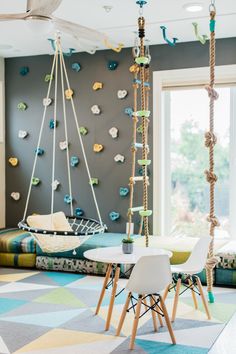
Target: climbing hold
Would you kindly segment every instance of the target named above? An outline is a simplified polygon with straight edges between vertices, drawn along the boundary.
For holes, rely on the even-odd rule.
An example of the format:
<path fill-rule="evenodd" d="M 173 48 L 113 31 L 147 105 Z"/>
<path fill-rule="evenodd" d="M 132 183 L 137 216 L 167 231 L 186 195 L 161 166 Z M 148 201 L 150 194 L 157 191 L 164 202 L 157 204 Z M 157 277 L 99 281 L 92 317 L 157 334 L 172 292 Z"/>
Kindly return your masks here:
<path fill-rule="evenodd" d="M 50 98 L 44 98 L 43 100 L 43 104 L 44 106 L 48 106 L 52 103 L 52 99 Z"/>
<path fill-rule="evenodd" d="M 112 71 L 117 69 L 119 63 L 118 62 L 118 61 L 109 60 L 107 64 L 108 69 Z"/>
<path fill-rule="evenodd" d="M 11 198 L 15 200 L 16 201 L 18 201 L 20 198 L 20 193 L 18 192 L 12 192 L 11 194 Z"/>
<path fill-rule="evenodd" d="M 22 102 L 20 102 L 19 104 L 18 102 L 17 109 L 21 111 L 25 111 L 28 107 L 26 103 Z"/>
<path fill-rule="evenodd" d="M 71 65 L 73 66 L 71 66 L 73 71 L 79 72 L 81 69 L 81 65 L 78 63 L 76 62 Z"/>
<path fill-rule="evenodd" d="M 79 217 L 84 215 L 84 213 L 83 209 L 79 208 L 76 208 L 75 211 L 75 216 Z"/>
<path fill-rule="evenodd" d="M 143 125 L 139 125 L 137 129 L 137 133 L 142 134 L 143 129 L 142 126 Z"/>
<path fill-rule="evenodd" d="M 148 57 L 141 56 L 143 57 L 139 57 L 135 58 L 135 62 L 139 65 L 140 65 L 140 66 L 149 64 L 150 60 Z"/>
<path fill-rule="evenodd" d="M 44 153 L 44 149 L 40 148 L 37 148 L 35 151 L 35 152 L 38 156 L 42 156 Z"/>
<path fill-rule="evenodd" d="M 21 67 L 19 72 L 21 76 L 26 76 L 29 72 L 29 67 L 25 66 Z"/>
<path fill-rule="evenodd" d="M 152 210 L 148 210 L 144 211 L 146 210 L 141 210 L 140 212 L 139 210 L 139 215 L 143 217 L 148 217 L 152 215 Z"/>
<path fill-rule="evenodd" d="M 119 154 L 118 154 L 114 157 L 114 161 L 117 162 L 124 163 L 125 159 L 125 157 L 123 155 Z"/>
<path fill-rule="evenodd" d="M 67 149 L 69 145 L 67 141 L 61 141 L 63 142 L 59 142 L 59 146 L 61 150 L 66 150 Z"/>
<path fill-rule="evenodd" d="M 109 217 L 111 221 L 115 221 L 119 219 L 120 218 L 120 214 L 117 212 L 113 211 L 109 213 Z"/>
<path fill-rule="evenodd" d="M 148 110 L 139 110 L 141 111 L 136 111 L 134 114 L 135 116 L 148 118 L 150 115 L 150 111 Z"/>
<path fill-rule="evenodd" d="M 122 197 L 124 197 L 128 195 L 129 193 L 129 188 L 127 187 L 120 187 L 119 191 L 119 195 Z"/>
<path fill-rule="evenodd" d="M 139 176 L 143 176 L 143 169 L 141 168 L 139 168 L 138 171 Z M 150 170 L 148 168 L 147 170 L 147 176 L 151 175 L 150 174 Z"/>
<path fill-rule="evenodd" d="M 10 157 L 8 161 L 9 162 L 11 166 L 16 167 L 17 166 L 19 161 L 18 160 L 16 157 Z"/>
<path fill-rule="evenodd" d="M 73 200 L 73 198 L 69 195 L 68 194 L 64 196 L 64 202 L 68 204 L 71 204 Z"/>
<path fill-rule="evenodd" d="M 110 49 L 111 49 L 116 52 L 119 53 L 120 53 L 122 49 L 124 46 L 124 44 L 123 43 L 119 43 L 117 47 L 113 46 L 108 40 L 107 37 L 104 41 L 105 46 Z"/>
<path fill-rule="evenodd" d="M 93 105 L 91 108 L 92 113 L 95 115 L 99 115 L 101 112 L 101 111 L 98 105 Z"/>
<path fill-rule="evenodd" d="M 97 178 L 91 178 L 89 184 L 94 185 L 98 185 L 99 183 L 99 179 Z"/>
<path fill-rule="evenodd" d="M 80 159 L 76 156 L 72 156 L 71 158 L 71 162 L 70 163 L 72 167 L 76 167 L 80 162 Z"/>
<path fill-rule="evenodd" d="M 109 133 L 113 139 L 117 138 L 118 136 L 118 132 L 119 132 L 118 128 L 114 127 L 113 127 L 109 129 Z"/>
<path fill-rule="evenodd" d="M 18 133 L 18 137 L 22 139 L 26 138 L 28 136 L 28 132 L 23 130 L 19 130 Z"/>
<path fill-rule="evenodd" d="M 39 185 L 40 181 L 40 179 L 36 177 L 33 177 L 32 180 L 32 185 L 36 186 Z"/>
<path fill-rule="evenodd" d="M 151 164 L 151 160 L 144 159 L 142 160 L 138 160 L 138 164 L 141 166 L 147 166 Z"/>
<path fill-rule="evenodd" d="M 50 119 L 49 123 L 49 127 L 50 129 L 54 129 L 54 125 L 55 126 L 57 127 L 58 123 L 58 121 L 57 121 L 52 118 L 53 119 Z"/>
<path fill-rule="evenodd" d="M 57 190 L 58 186 L 59 188 L 60 182 L 58 180 L 54 180 L 51 185 L 53 190 L 55 190 L 53 191 Z"/>
<path fill-rule="evenodd" d="M 117 95 L 118 98 L 120 99 L 124 99 L 128 94 L 127 90 L 118 90 Z"/>
<path fill-rule="evenodd" d="M 72 89 L 68 89 L 66 90 L 65 91 L 65 96 L 67 100 L 68 98 L 68 100 L 72 98 L 74 93 Z"/>
<path fill-rule="evenodd" d="M 48 81 L 53 80 L 53 75 L 50 74 L 46 74 L 44 80 L 46 82 L 50 82 Z"/>
<path fill-rule="evenodd" d="M 130 66 L 129 71 L 132 73 L 138 73 L 140 69 L 138 65 L 136 64 L 132 64 L 134 65 Z"/>
<path fill-rule="evenodd" d="M 126 107 L 124 111 L 126 115 L 127 114 L 131 119 L 133 115 L 133 109 L 130 107 Z"/>
<path fill-rule="evenodd" d="M 194 32 L 196 37 L 200 42 L 200 43 L 204 45 L 206 42 L 208 38 L 208 36 L 206 35 L 200 35 L 198 29 L 198 23 L 194 22 L 192 24 L 194 28 Z"/>
<path fill-rule="evenodd" d="M 101 82 L 95 82 L 93 85 L 93 90 L 96 91 L 103 88 L 103 83 Z"/>
<path fill-rule="evenodd" d="M 94 144 L 93 147 L 93 151 L 97 153 L 102 151 L 104 148 L 105 147 L 101 144 Z"/>
<path fill-rule="evenodd" d="M 88 134 L 88 131 L 86 127 L 81 127 L 79 128 L 80 134 L 84 136 Z"/>
<path fill-rule="evenodd" d="M 178 41 L 178 38 L 174 37 L 172 38 L 174 39 L 170 40 L 167 38 L 166 32 L 167 28 L 164 26 L 160 26 L 160 27 L 162 31 L 163 37 L 167 44 L 169 44 L 171 46 L 175 46 L 177 41 Z"/>

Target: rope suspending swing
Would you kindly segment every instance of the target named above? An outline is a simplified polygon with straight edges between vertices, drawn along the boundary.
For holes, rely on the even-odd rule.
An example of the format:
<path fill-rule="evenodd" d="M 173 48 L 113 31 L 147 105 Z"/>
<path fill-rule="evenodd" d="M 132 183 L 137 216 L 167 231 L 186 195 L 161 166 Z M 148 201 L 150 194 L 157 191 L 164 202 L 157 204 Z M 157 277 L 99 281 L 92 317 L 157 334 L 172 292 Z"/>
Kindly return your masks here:
<path fill-rule="evenodd" d="M 149 105 L 149 92 L 150 88 L 149 79 L 149 64 L 151 60 L 148 44 L 145 48 L 144 38 L 145 40 L 145 20 L 142 15 L 143 7 L 147 2 L 140 0 L 136 2 L 140 7 L 138 22 L 138 30 L 139 44 L 136 38 L 135 44 L 135 48 L 133 48 L 133 53 L 135 64 L 131 66 L 134 77 L 133 81 L 134 95 L 134 106 L 132 118 L 133 120 L 133 133 L 131 150 L 132 154 L 132 165 L 131 176 L 129 180 L 130 190 L 130 197 L 128 213 L 128 223 L 127 234 L 129 239 L 133 230 L 133 213 L 138 212 L 141 217 L 141 220 L 139 233 L 141 233 L 144 228 L 145 243 L 147 248 L 149 244 L 149 226 L 148 217 L 152 215 L 152 211 L 148 209 L 148 189 L 149 183 L 148 170 L 148 166 L 151 162 L 148 158 L 149 151 L 148 138 L 149 116 L 150 116 Z M 135 184 L 142 181 L 143 189 L 143 205 L 136 207 L 133 205 Z M 141 149 L 141 158 L 137 161 L 139 166 L 141 166 L 142 176 L 135 176 L 136 172 L 136 157 L 138 149 Z M 139 120 L 140 117 L 141 119 L 142 142 L 137 142 L 137 127 Z M 141 100 L 140 105 L 140 110 L 138 110 L 138 91 L 140 88 L 140 96 Z"/>
<path fill-rule="evenodd" d="M 55 42 L 55 50 L 46 99 L 49 100 L 53 79 L 55 76 L 55 83 L 54 114 L 53 121 L 54 125 L 53 130 L 52 155 L 51 193 L 51 208 L 50 206 L 51 225 L 53 225 L 55 190 L 54 186 L 55 178 L 56 135 L 56 127 L 58 111 L 58 73 L 61 77 L 62 107 L 62 111 L 64 126 L 65 141 L 67 142 L 66 151 L 66 158 L 67 162 L 66 166 L 68 178 L 68 185 L 70 201 L 70 216 L 67 217 L 69 227 L 65 230 L 40 227 L 31 227 L 27 222 L 27 214 L 32 188 L 32 181 L 34 177 L 37 163 L 38 153 L 35 154 L 26 202 L 23 219 L 18 225 L 21 229 L 31 232 L 44 252 L 54 252 L 72 250 L 81 245 L 91 235 L 104 232 L 106 227 L 102 221 L 100 212 L 96 197 L 88 164 L 77 115 L 72 94 L 69 99 L 71 105 L 76 129 L 88 177 L 88 181 L 90 186 L 98 218 L 98 221 L 93 219 L 78 216 L 74 216 L 72 188 L 70 168 L 70 161 L 68 137 L 67 114 L 65 96 L 66 91 L 72 92 L 69 81 L 59 35 L 57 35 Z M 37 145 L 35 152 L 39 150 L 42 139 L 48 105 L 44 105 L 44 109 Z M 77 236 L 75 237 L 64 237 L 66 236 Z"/>
<path fill-rule="evenodd" d="M 214 158 L 214 149 L 217 142 L 217 139 L 214 132 L 214 118 L 215 100 L 217 100 L 219 96 L 217 92 L 214 87 L 215 85 L 215 55 L 216 51 L 215 30 L 215 20 L 216 14 L 215 1 L 212 0 L 209 7 L 210 15 L 210 44 L 209 48 L 210 66 L 210 84 L 205 86 L 208 93 L 209 99 L 209 131 L 205 133 L 205 145 L 209 150 L 209 170 L 205 170 L 206 179 L 210 186 L 210 211 L 207 219 L 210 224 L 210 228 L 209 233 L 211 237 L 211 242 L 209 248 L 208 259 L 206 265 L 207 283 L 207 287 L 209 302 L 212 303 L 214 302 L 214 297 L 212 289 L 213 287 L 213 269 L 219 262 L 218 258 L 214 256 L 214 245 L 215 227 L 220 225 L 218 220 L 215 214 L 215 184 L 217 181 L 217 177 L 214 170 L 215 165 Z"/>

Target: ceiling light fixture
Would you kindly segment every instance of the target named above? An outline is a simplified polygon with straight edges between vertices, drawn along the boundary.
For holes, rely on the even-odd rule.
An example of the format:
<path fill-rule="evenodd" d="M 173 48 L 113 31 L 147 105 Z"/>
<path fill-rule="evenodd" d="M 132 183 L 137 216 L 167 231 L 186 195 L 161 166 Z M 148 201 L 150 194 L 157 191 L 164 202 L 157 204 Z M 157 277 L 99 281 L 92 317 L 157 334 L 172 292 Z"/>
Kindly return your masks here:
<path fill-rule="evenodd" d="M 185 4 L 183 7 L 186 11 L 191 12 L 199 12 L 203 10 L 203 5 L 200 3 L 187 3 L 189 4 Z"/>

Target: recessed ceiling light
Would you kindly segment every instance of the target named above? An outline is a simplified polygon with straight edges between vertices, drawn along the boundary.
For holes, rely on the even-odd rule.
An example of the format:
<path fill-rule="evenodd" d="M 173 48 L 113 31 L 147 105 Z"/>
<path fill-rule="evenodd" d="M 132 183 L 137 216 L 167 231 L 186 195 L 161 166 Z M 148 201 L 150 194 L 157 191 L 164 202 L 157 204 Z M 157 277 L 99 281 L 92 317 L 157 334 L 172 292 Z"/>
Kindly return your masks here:
<path fill-rule="evenodd" d="M 187 3 L 189 4 L 185 4 L 183 7 L 186 11 L 191 12 L 199 12 L 203 10 L 203 5 L 200 3 Z"/>
<path fill-rule="evenodd" d="M 12 46 L 7 44 L 0 44 L 0 50 L 8 50 L 12 49 Z"/>

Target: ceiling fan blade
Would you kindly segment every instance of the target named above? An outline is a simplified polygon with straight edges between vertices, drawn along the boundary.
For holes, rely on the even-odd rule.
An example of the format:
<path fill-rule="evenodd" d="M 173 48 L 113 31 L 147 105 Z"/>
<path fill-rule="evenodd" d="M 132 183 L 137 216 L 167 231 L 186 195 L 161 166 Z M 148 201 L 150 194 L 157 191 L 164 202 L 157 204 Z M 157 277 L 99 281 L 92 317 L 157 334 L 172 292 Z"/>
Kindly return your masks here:
<path fill-rule="evenodd" d="M 34 15 L 49 16 L 59 7 L 62 1 L 63 0 L 27 0 L 27 12 L 31 14 L 29 15 Z"/>
<path fill-rule="evenodd" d="M 52 20 L 57 30 L 61 31 L 63 33 L 67 33 L 77 39 L 81 38 L 92 42 L 104 42 L 104 41 L 107 37 L 102 33 L 97 31 L 78 24 L 63 20 L 53 17 Z"/>
<path fill-rule="evenodd" d="M 26 16 L 27 18 L 27 14 L 25 13 L 22 13 L 18 14 L 0 14 L 0 21 L 4 21 L 17 20 L 23 20 Z"/>

